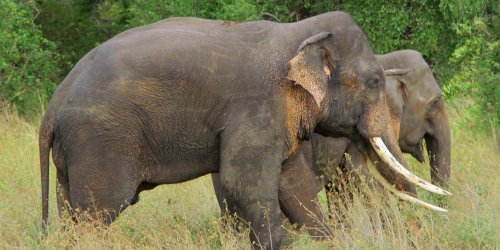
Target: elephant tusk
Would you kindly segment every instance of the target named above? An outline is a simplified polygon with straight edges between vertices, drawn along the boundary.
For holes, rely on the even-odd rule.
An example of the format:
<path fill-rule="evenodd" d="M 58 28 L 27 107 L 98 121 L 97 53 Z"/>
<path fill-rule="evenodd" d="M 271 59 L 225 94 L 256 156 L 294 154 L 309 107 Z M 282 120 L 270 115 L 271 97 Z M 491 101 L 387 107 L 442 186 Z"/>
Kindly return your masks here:
<path fill-rule="evenodd" d="M 392 169 L 400 174 L 412 183 L 430 192 L 443 195 L 451 195 L 451 193 L 424 180 L 420 178 L 412 173 L 397 161 L 384 144 L 383 140 L 379 137 L 370 137 L 370 142 L 374 149 L 384 162 L 388 164 Z"/>
<path fill-rule="evenodd" d="M 376 181 L 380 183 L 383 187 L 391 192 L 396 196 L 402 200 L 408 201 L 408 202 L 417 204 L 434 211 L 447 213 L 447 210 L 437 206 L 428 203 L 418 199 L 410 195 L 397 190 L 390 184 L 389 183 L 378 171 L 371 160 L 367 159 L 366 160 L 366 155 L 364 158 L 365 166 Z"/>

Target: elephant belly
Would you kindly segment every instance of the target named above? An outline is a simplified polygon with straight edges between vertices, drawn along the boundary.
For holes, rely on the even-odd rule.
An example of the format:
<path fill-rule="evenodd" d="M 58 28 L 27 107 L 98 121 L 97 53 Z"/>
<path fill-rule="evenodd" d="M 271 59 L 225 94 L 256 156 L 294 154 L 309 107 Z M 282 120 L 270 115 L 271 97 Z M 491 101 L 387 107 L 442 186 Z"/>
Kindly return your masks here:
<path fill-rule="evenodd" d="M 206 174 L 219 171 L 219 151 L 218 142 L 214 142 L 204 147 L 189 148 L 183 147 L 175 147 L 168 150 L 168 153 L 164 153 L 160 156 L 156 158 L 155 162 L 144 167 L 144 175 L 145 177 L 143 181 L 158 184 L 167 184 L 183 182 L 202 176 Z"/>

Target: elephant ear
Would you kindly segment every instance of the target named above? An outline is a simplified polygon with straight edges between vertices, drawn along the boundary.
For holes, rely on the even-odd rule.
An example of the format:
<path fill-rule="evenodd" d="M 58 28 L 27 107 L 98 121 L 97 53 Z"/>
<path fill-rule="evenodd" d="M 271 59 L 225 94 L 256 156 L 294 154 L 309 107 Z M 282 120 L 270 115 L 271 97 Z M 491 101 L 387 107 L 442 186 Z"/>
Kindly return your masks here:
<path fill-rule="evenodd" d="M 331 77 L 331 73 L 333 70 L 329 58 L 331 57 L 326 49 L 318 47 L 318 43 L 332 35 L 327 32 L 322 32 L 307 39 L 302 42 L 297 51 L 297 55 L 293 59 L 289 61 L 290 68 L 288 72 L 287 78 L 303 88 L 311 94 L 319 108 L 326 95 L 327 86 L 327 82 Z"/>
<path fill-rule="evenodd" d="M 406 75 L 412 71 L 411 69 L 389 69 L 384 71 L 385 76 L 401 76 Z"/>
<path fill-rule="evenodd" d="M 408 73 L 412 72 L 412 69 L 389 69 L 384 71 L 385 77 L 386 75 L 386 80 L 387 84 L 390 84 L 392 80 L 393 81 L 397 83 L 397 88 L 399 93 L 402 97 L 402 98 L 405 103 L 408 97 L 408 92 L 404 78 Z"/>

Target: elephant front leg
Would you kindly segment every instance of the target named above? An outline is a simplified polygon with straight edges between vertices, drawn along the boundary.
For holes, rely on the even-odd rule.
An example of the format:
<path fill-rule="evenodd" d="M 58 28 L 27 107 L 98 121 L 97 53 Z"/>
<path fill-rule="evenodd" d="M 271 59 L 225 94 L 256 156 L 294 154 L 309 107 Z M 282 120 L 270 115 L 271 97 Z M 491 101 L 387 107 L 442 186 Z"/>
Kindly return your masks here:
<path fill-rule="evenodd" d="M 312 154 L 311 142 L 303 142 L 298 151 L 283 163 L 279 183 L 279 197 L 281 208 L 284 213 L 292 224 L 297 224 L 297 228 L 305 227 L 308 231 L 310 235 L 317 239 L 323 239 L 332 235 L 331 230 L 327 224 L 316 195 L 321 191 L 322 187 L 318 179 L 318 174 L 314 165 Z"/>
<path fill-rule="evenodd" d="M 354 144 L 350 144 L 346 147 L 342 162 L 339 165 L 335 167 L 335 173 L 329 176 L 329 180 L 326 184 L 325 188 L 327 196 L 327 201 L 330 220 L 337 221 L 337 223 L 343 223 L 347 214 L 347 210 L 348 210 L 353 201 L 353 188 L 359 186 L 360 182 L 354 171 L 359 171 L 362 163 L 362 154 Z"/>
<path fill-rule="evenodd" d="M 354 197 L 354 193 L 358 193 L 363 190 L 361 188 L 362 182 L 360 178 L 369 178 L 370 176 L 369 172 L 363 167 L 364 163 L 363 159 L 364 155 L 354 144 L 350 144 L 346 149 L 343 161 L 337 168 L 336 176 L 331 176 L 329 183 L 328 182 L 325 188 L 327 193 L 328 207 L 331 220 L 337 220 L 338 223 L 343 223 L 347 214 L 348 209 L 352 205 Z M 375 190 L 381 188 L 378 184 L 371 181 L 366 182 L 368 188 Z"/>
<path fill-rule="evenodd" d="M 211 175 L 213 187 L 214 187 L 214 190 L 219 207 L 221 211 L 221 215 L 224 215 L 225 210 L 225 206 L 224 204 L 225 198 L 223 193 L 222 186 L 220 179 L 220 174 L 218 173 L 212 173 Z"/>
<path fill-rule="evenodd" d="M 222 191 L 227 203 L 227 208 L 231 214 L 236 213 L 238 217 L 250 223 L 251 228 L 250 237 L 254 249 L 279 249 L 283 235 L 281 227 L 280 211 L 278 197 L 278 184 L 283 147 L 279 146 L 276 141 L 268 141 L 274 136 L 266 136 L 264 131 L 260 130 L 259 136 L 255 135 L 249 136 L 247 131 L 257 131 L 243 126 L 235 131 L 227 128 L 228 134 L 221 136 L 220 181 Z"/>

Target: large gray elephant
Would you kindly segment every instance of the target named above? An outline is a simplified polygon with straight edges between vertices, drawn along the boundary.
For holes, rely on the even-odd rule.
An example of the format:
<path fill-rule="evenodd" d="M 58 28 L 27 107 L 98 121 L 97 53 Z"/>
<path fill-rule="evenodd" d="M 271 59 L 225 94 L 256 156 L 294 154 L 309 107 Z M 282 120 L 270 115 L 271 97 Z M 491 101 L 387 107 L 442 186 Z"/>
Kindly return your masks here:
<path fill-rule="evenodd" d="M 349 15 L 341 12 L 332 12 L 291 24 L 281 24 L 265 21 L 238 23 L 190 18 L 172 18 L 123 32 L 89 52 L 77 64 L 56 91 L 49 104 L 41 124 L 39 137 L 42 186 L 42 222 L 46 227 L 48 210 L 48 177 L 49 155 L 51 147 L 61 193 L 58 202 L 61 211 L 65 202 L 73 209 L 84 211 L 108 224 L 131 203 L 137 202 L 139 193 L 161 184 L 176 183 L 193 179 L 208 173 L 219 172 L 222 190 L 230 210 L 251 223 L 252 231 L 250 237 L 256 247 L 279 248 L 282 236 L 278 191 L 281 165 L 313 131 L 326 136 L 345 136 L 365 148 L 373 160 L 394 155 L 398 159 L 376 166 L 383 176 L 402 191 L 416 195 L 415 184 L 440 193 L 447 193 L 429 183 L 422 184 L 409 177 L 404 178 L 394 172 L 405 163 L 395 138 L 391 132 L 385 96 L 385 79 L 382 68 L 371 51 L 365 36 Z M 389 153 L 377 155 L 375 148 L 382 145 Z"/>
<path fill-rule="evenodd" d="M 432 182 L 442 186 L 446 186 L 450 176 L 450 129 L 440 89 L 429 67 L 419 52 L 411 50 L 404 50 L 376 56 L 385 69 L 387 100 L 390 110 L 391 121 L 394 134 L 398 139 L 402 152 L 409 153 L 421 162 L 424 162 L 422 140 L 426 141 L 431 169 Z M 352 173 L 355 167 L 361 172 L 367 174 L 360 166 L 365 164 L 363 153 L 347 138 L 330 138 L 315 134 L 310 141 L 303 142 L 295 155 L 286 160 L 283 164 L 283 170 L 280 176 L 279 196 L 281 208 L 292 223 L 307 227 L 311 235 L 319 235 L 324 232 L 323 218 L 315 195 L 325 187 L 326 192 L 332 192 L 327 197 L 349 194 L 348 188 L 350 179 L 356 180 Z M 223 198 L 220 192 L 217 176 L 213 173 L 213 181 L 219 203 L 221 207 Z M 345 159 L 345 153 L 350 154 L 350 162 Z"/>

